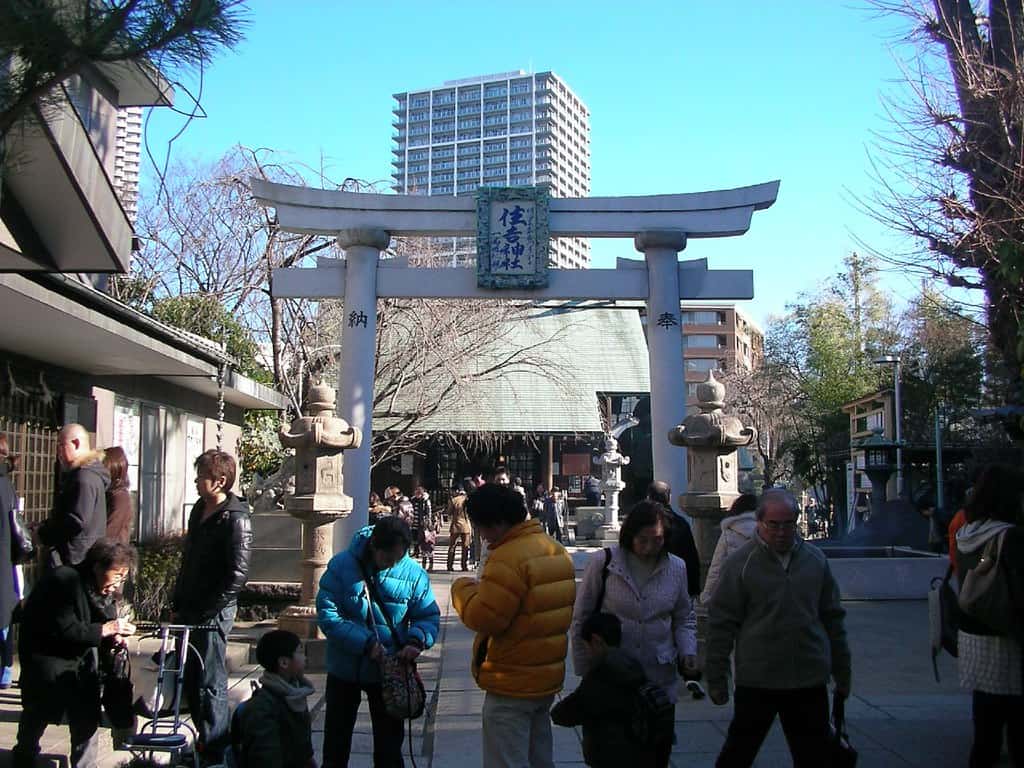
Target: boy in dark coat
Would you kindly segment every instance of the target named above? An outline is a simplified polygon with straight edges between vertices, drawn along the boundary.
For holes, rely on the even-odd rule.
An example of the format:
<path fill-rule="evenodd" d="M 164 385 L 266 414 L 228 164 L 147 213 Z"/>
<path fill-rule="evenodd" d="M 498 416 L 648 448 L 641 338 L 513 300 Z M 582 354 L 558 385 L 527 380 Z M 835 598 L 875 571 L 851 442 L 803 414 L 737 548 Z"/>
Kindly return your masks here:
<path fill-rule="evenodd" d="M 252 698 L 239 707 L 238 714 L 241 736 L 238 743 L 243 759 L 241 764 L 248 768 L 316 768 L 311 735 L 311 720 L 307 700 L 315 690 L 304 674 L 306 662 L 300 638 L 293 633 L 282 630 L 272 630 L 261 637 L 257 647 L 257 659 L 265 671 L 260 680 L 261 687 Z"/>
<path fill-rule="evenodd" d="M 551 709 L 551 718 L 555 724 L 568 727 L 582 725 L 583 735 L 582 746 L 585 763 L 593 768 L 631 766 L 635 768 L 648 768 L 655 765 L 656 751 L 653 744 L 640 744 L 629 731 L 638 691 L 647 681 L 642 666 L 619 648 L 621 641 L 621 621 L 610 613 L 594 613 L 582 624 L 581 635 L 589 649 L 593 664 L 576 689 Z"/>

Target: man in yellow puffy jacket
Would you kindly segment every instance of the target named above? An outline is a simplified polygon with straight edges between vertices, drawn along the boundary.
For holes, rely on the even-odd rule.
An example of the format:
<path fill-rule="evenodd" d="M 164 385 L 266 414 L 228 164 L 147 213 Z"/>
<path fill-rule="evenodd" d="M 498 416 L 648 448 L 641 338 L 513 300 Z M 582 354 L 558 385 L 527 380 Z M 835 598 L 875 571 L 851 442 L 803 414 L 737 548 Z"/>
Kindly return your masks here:
<path fill-rule="evenodd" d="M 471 523 L 490 547 L 490 554 L 478 579 L 463 577 L 452 584 L 452 603 L 464 624 L 476 632 L 473 650 L 472 671 L 477 683 L 486 693 L 483 711 L 483 768 L 549 768 L 554 766 L 550 711 L 554 696 L 563 686 L 570 624 L 575 596 L 574 566 L 565 548 L 544 533 L 538 520 L 528 520 L 521 496 L 511 488 L 488 483 L 469 497 L 467 507 Z"/>

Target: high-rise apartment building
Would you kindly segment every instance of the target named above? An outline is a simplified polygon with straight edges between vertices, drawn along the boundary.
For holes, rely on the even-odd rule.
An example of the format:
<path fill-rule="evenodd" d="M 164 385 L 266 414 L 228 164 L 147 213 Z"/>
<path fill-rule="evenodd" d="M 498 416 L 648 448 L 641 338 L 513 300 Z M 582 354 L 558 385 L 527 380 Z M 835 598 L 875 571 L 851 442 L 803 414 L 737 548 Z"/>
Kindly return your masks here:
<path fill-rule="evenodd" d="M 117 113 L 113 184 L 132 223 L 136 221 L 139 185 L 139 173 L 142 133 L 143 111 L 141 106 L 121 107 Z"/>
<path fill-rule="evenodd" d="M 561 78 L 551 72 L 531 74 L 518 71 L 444 82 L 440 87 L 394 94 L 393 188 L 398 194 L 473 195 L 480 186 L 515 186 L 546 185 L 553 197 L 584 197 L 590 193 L 590 141 L 589 110 Z M 588 267 L 590 260 L 589 242 L 579 238 L 558 238 L 551 241 L 550 263 L 557 267 Z"/>
<path fill-rule="evenodd" d="M 696 389 L 699 383 L 706 379 L 708 371 L 740 370 L 751 371 L 760 366 L 763 359 L 764 333 L 756 324 L 734 305 L 728 304 L 715 306 L 682 304 L 681 311 L 687 404 L 693 407 L 696 403 Z"/>

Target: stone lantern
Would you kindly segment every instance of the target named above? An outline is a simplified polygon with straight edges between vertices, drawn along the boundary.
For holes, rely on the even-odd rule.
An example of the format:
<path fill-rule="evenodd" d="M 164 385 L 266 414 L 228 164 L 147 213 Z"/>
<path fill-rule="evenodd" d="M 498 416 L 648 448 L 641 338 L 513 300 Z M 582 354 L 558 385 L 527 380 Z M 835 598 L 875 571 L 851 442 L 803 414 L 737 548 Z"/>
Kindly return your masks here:
<path fill-rule="evenodd" d="M 279 617 L 279 627 L 294 632 L 302 638 L 315 638 L 320 636 L 316 621 L 315 597 L 319 581 L 333 551 L 333 532 L 331 524 L 349 514 L 353 507 L 353 499 L 342 492 L 343 464 L 343 450 L 361 445 L 361 431 L 334 414 L 335 394 L 334 388 L 321 384 L 310 388 L 307 395 L 306 414 L 297 418 L 287 427 L 282 425 L 278 437 L 283 446 L 295 449 L 295 492 L 286 500 L 285 510 L 302 522 L 302 578 L 300 603 L 285 610 Z"/>
<path fill-rule="evenodd" d="M 699 413 L 688 415 L 681 424 L 670 431 L 668 437 L 670 444 L 687 447 L 691 462 L 689 484 L 686 492 L 679 497 L 679 505 L 693 520 L 694 535 L 701 561 L 702 575 L 706 573 L 720 534 L 720 523 L 739 494 L 737 449 L 751 444 L 756 438 L 757 430 L 743 425 L 737 417 L 723 413 L 725 386 L 714 378 L 713 372 L 709 371 L 706 381 L 696 385 Z"/>
<path fill-rule="evenodd" d="M 602 469 L 602 478 L 601 487 L 605 494 L 604 521 L 596 530 L 596 537 L 604 542 L 617 543 L 619 528 L 618 514 L 619 510 L 618 498 L 620 493 L 626 486 L 621 477 L 621 469 L 630 463 L 630 458 L 623 455 L 619 450 L 618 438 L 627 430 L 640 423 L 634 416 L 628 416 L 620 421 L 605 434 L 602 446 L 602 452 L 595 461 Z"/>
<path fill-rule="evenodd" d="M 854 448 L 863 452 L 864 456 L 864 470 L 871 483 L 871 510 L 872 516 L 879 514 L 887 501 L 887 484 L 896 466 L 895 460 L 897 443 L 885 438 L 883 434 L 883 428 L 875 426 L 872 430 L 872 435 L 855 443 Z"/>

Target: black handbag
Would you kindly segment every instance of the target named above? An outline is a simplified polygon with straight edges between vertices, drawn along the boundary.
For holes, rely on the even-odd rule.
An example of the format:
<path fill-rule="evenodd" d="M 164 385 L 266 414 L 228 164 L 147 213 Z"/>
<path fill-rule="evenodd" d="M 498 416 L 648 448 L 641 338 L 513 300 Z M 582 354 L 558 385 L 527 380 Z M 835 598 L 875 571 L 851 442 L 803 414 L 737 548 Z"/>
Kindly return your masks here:
<path fill-rule="evenodd" d="M 828 760 L 826 764 L 833 768 L 855 768 L 859 754 L 850 744 L 845 722 L 845 699 L 836 693 L 833 698 L 832 714 L 828 747 Z"/>
<path fill-rule="evenodd" d="M 112 649 L 109 665 L 104 671 L 101 700 L 102 706 L 113 728 L 135 732 L 134 691 L 131 675 L 130 656 L 126 647 L 116 646 Z"/>
<path fill-rule="evenodd" d="M 22 515 L 16 508 L 12 507 L 10 511 L 11 543 L 11 558 L 12 564 L 21 564 L 29 562 L 35 554 L 35 546 L 32 538 L 32 534 Z"/>
<path fill-rule="evenodd" d="M 958 631 L 961 613 L 957 594 L 951 582 L 953 567 L 951 563 L 944 577 L 933 577 L 928 596 L 929 614 L 929 628 L 932 662 L 936 682 L 939 682 L 938 655 L 944 650 L 954 657 L 958 657 Z"/>

